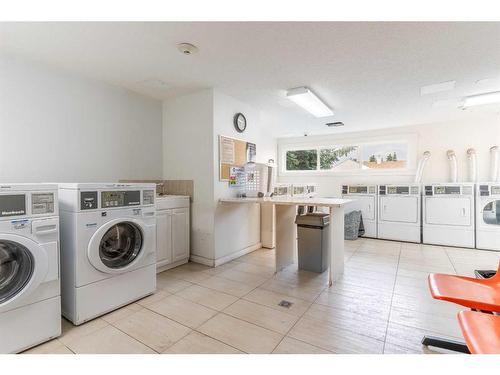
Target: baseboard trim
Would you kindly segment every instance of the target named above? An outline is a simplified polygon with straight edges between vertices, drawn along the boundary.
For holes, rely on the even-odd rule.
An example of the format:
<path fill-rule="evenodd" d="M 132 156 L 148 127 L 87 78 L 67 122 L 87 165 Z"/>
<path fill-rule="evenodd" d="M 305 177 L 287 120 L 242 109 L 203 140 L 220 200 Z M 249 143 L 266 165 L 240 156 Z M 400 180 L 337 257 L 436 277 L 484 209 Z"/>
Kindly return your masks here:
<path fill-rule="evenodd" d="M 260 242 L 233 253 L 217 259 L 215 259 L 214 264 L 215 267 L 219 266 L 225 263 L 227 263 L 242 256 L 261 248 L 262 248 L 262 243 Z"/>
<path fill-rule="evenodd" d="M 190 261 L 212 267 L 216 267 L 229 262 L 242 256 L 252 252 L 261 248 L 263 243 L 259 242 L 255 244 L 236 252 L 217 259 L 211 259 L 196 255 L 190 255 Z"/>

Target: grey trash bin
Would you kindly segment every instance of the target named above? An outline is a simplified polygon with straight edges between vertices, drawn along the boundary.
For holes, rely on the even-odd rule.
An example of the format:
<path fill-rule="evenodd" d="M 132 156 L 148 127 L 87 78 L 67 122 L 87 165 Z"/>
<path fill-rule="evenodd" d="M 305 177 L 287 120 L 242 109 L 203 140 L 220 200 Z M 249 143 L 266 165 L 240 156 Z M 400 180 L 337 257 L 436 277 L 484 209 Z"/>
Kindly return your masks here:
<path fill-rule="evenodd" d="M 303 215 L 297 215 L 296 220 L 298 236 L 298 261 L 299 269 L 320 273 L 325 271 L 328 267 L 329 225 L 329 215 L 325 213 L 316 212 Z"/>

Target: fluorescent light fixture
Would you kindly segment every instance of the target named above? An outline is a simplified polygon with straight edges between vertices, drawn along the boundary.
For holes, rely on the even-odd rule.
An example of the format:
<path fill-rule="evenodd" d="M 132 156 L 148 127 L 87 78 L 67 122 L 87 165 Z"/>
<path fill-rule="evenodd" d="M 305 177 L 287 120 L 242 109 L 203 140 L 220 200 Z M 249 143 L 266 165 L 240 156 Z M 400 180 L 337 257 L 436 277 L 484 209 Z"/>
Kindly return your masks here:
<path fill-rule="evenodd" d="M 452 80 L 454 81 L 448 81 L 435 84 L 433 84 L 421 87 L 420 91 L 420 95 L 422 96 L 435 93 L 453 90 L 455 87 L 456 81 Z"/>
<path fill-rule="evenodd" d="M 333 116 L 333 111 L 310 90 L 305 87 L 297 87 L 299 88 L 294 88 L 287 91 L 287 98 L 294 102 L 301 107 L 310 113 L 314 116 L 319 118 L 322 117 Z"/>
<path fill-rule="evenodd" d="M 476 106 L 489 104 L 500 103 L 500 91 L 496 92 L 493 92 L 481 94 L 470 96 L 464 98 L 463 108 L 467 108 L 472 106 Z"/>

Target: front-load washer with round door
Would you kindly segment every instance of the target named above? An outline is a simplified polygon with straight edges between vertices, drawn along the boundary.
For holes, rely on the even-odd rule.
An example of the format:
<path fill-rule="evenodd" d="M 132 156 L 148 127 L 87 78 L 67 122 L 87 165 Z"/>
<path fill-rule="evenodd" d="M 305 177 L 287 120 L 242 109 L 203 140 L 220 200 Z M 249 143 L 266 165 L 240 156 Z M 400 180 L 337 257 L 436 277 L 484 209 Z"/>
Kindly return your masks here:
<path fill-rule="evenodd" d="M 421 184 L 401 184 L 399 185 L 380 185 L 378 199 L 378 238 L 401 241 L 421 243 Z"/>
<path fill-rule="evenodd" d="M 424 185 L 423 198 L 422 235 L 423 243 L 430 244 L 451 246 L 473 248 L 475 247 L 475 202 L 474 191 L 475 185 L 472 183 L 444 183 L 440 184 L 428 184 Z"/>
<path fill-rule="evenodd" d="M 476 196 L 476 247 L 480 249 L 484 249 L 500 251 L 500 182 L 494 182 L 492 183 L 479 183 L 478 186 Z"/>
<path fill-rule="evenodd" d="M 353 200 L 349 204 L 345 206 L 345 212 L 348 213 L 354 211 L 360 210 L 362 214 L 362 219 L 365 232 L 363 237 L 377 238 L 377 185 L 342 185 L 342 198 Z"/>
<path fill-rule="evenodd" d="M 61 227 L 62 308 L 62 314 L 77 325 L 111 311 L 153 293 L 156 287 L 156 228 L 155 205 L 155 184 L 80 183 L 80 184 L 59 184 L 59 196 Z"/>
<path fill-rule="evenodd" d="M 0 353 L 16 353 L 61 335 L 61 310 L 59 264 L 59 226 L 57 192 L 57 185 L 43 184 L 1 184 L 0 189 Z"/>

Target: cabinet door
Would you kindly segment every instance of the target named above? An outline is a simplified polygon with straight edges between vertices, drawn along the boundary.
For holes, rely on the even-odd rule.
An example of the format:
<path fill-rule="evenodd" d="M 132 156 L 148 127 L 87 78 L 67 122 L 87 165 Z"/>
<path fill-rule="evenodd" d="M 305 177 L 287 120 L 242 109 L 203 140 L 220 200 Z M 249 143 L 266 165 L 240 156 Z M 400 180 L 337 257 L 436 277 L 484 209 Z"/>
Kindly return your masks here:
<path fill-rule="evenodd" d="M 157 263 L 161 263 L 162 265 L 170 263 L 172 260 L 172 210 L 162 210 L 157 212 Z"/>
<path fill-rule="evenodd" d="M 172 215 L 172 244 L 173 262 L 175 262 L 189 257 L 190 250 L 189 239 L 190 241 L 189 218 L 189 208 L 182 208 L 180 209 L 174 209 Z"/>

